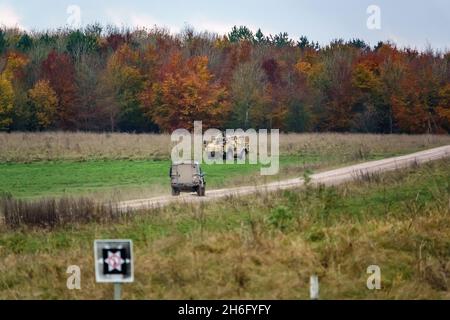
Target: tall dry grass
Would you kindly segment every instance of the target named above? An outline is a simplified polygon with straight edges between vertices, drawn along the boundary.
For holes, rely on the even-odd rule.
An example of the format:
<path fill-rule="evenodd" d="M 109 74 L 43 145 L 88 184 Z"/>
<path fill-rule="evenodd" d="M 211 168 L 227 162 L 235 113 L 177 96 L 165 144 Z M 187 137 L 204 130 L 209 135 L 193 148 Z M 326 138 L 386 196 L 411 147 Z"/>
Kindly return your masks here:
<path fill-rule="evenodd" d="M 363 158 L 372 155 L 378 155 L 394 153 L 406 153 L 429 148 L 450 144 L 450 135 L 402 135 L 396 134 L 390 135 L 368 134 L 313 133 L 307 133 L 305 134 L 282 134 L 280 137 L 280 149 L 281 153 L 290 154 L 300 154 L 302 153 L 324 155 L 333 155 L 340 154 L 357 159 Z"/>
<path fill-rule="evenodd" d="M 5 133 L 0 133 L 0 162 L 24 162 L 54 160 L 89 160 L 112 159 L 158 159 L 167 158 L 170 153 L 170 135 L 146 134 L 108 133 L 74 133 L 54 132 L 32 133 L 18 133 L 14 132 L 9 134 Z"/>
<path fill-rule="evenodd" d="M 5 196 L 0 199 L 0 213 L 3 217 L 3 222 L 6 227 L 10 229 L 17 229 L 23 227 L 32 227 L 50 229 L 72 225 L 91 223 L 114 222 L 131 214 L 117 209 L 117 206 L 111 202 L 104 204 L 97 202 L 92 199 L 84 197 L 77 198 L 65 197 L 56 199 L 54 198 L 47 198 L 35 200 L 29 200 L 15 199 L 9 196 Z"/>
<path fill-rule="evenodd" d="M 0 162 L 24 162 L 54 160 L 146 159 L 169 159 L 171 148 L 170 135 L 113 133 L 65 133 L 61 132 L 21 133 L 0 133 Z M 280 153 L 285 155 L 302 153 L 333 156 L 338 152 L 345 155 L 350 159 L 360 159 L 375 154 L 404 153 L 444 145 L 450 144 L 450 136 L 446 135 L 385 135 L 365 134 L 310 133 L 306 134 L 280 134 Z"/>

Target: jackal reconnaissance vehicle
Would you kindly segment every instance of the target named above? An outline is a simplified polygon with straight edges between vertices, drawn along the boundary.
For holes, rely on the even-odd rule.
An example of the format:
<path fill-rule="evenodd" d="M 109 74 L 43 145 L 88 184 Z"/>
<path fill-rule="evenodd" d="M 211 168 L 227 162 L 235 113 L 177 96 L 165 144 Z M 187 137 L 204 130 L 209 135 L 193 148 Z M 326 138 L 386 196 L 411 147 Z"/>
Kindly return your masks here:
<path fill-rule="evenodd" d="M 207 152 L 208 158 L 222 157 L 224 160 L 229 159 L 243 159 L 245 155 L 249 153 L 249 138 L 243 135 L 218 135 L 205 145 L 205 151 Z"/>

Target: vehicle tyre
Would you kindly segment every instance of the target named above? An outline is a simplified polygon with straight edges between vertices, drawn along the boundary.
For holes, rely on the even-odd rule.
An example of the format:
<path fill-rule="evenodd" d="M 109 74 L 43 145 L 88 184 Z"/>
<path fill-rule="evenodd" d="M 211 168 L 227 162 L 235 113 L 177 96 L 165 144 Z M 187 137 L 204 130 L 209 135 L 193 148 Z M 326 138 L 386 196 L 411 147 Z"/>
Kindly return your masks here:
<path fill-rule="evenodd" d="M 228 150 L 224 155 L 224 160 L 234 160 L 235 156 L 236 156 L 232 149 L 228 149 Z"/>
<path fill-rule="evenodd" d="M 201 197 L 205 196 L 205 186 L 199 186 L 197 189 L 197 194 L 200 198 Z"/>
<path fill-rule="evenodd" d="M 239 155 L 239 159 L 242 160 L 247 153 L 246 149 L 242 149 Z"/>
<path fill-rule="evenodd" d="M 172 196 L 179 196 L 180 194 L 180 190 L 176 188 L 172 188 Z"/>

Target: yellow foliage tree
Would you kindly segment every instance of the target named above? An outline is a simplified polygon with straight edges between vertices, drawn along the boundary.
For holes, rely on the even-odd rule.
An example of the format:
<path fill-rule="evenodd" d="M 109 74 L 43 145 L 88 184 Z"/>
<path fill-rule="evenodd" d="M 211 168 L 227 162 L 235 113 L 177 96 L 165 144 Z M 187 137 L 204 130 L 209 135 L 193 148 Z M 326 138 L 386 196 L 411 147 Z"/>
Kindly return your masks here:
<path fill-rule="evenodd" d="M 309 75 L 312 69 L 312 65 L 308 62 L 304 61 L 299 61 L 295 66 L 296 69 L 300 74 L 304 74 Z"/>
<path fill-rule="evenodd" d="M 14 100 L 14 94 L 13 87 L 10 81 L 3 76 L 0 76 L 0 130 L 7 129 L 12 123 L 13 104 Z"/>
<path fill-rule="evenodd" d="M 313 61 L 313 59 L 307 59 L 305 60 L 299 60 L 294 67 L 296 71 L 299 75 L 303 75 L 306 79 L 310 86 L 320 87 L 320 82 L 324 80 L 322 79 L 325 67 L 323 63 Z"/>
<path fill-rule="evenodd" d="M 370 68 L 367 64 L 359 63 L 353 71 L 352 78 L 352 82 L 354 86 L 364 92 L 378 92 L 381 86 L 381 82 L 374 72 Z"/>
<path fill-rule="evenodd" d="M 38 123 L 41 128 L 47 128 L 51 126 L 55 119 L 57 114 L 57 110 L 58 100 L 57 96 L 54 90 L 52 89 L 48 80 L 41 80 L 36 83 L 34 87 L 28 91 L 28 95 L 30 103 L 34 106 Z"/>
<path fill-rule="evenodd" d="M 2 76 L 6 78 L 7 80 L 12 81 L 13 81 L 16 76 L 17 76 L 21 73 L 28 62 L 28 59 L 22 55 L 17 53 L 10 53 L 7 58 L 7 62 L 5 68 L 2 73 Z"/>
<path fill-rule="evenodd" d="M 20 54 L 16 53 L 10 53 L 7 58 L 5 67 L 0 76 L 0 130 L 8 129 L 13 122 L 12 118 L 14 111 L 14 98 L 15 100 L 14 86 L 13 84 L 16 77 L 18 77 L 23 70 L 23 67 L 29 62 L 26 58 Z"/>
<path fill-rule="evenodd" d="M 143 114 L 141 106 L 140 95 L 144 89 L 146 80 L 155 77 L 157 56 L 154 46 L 150 45 L 143 51 L 134 50 L 124 43 L 108 60 L 107 66 L 101 80 L 102 84 L 102 94 L 107 98 L 103 100 L 104 110 L 109 114 L 111 129 L 113 131 L 117 121 L 119 127 L 123 126 L 136 129 L 143 128 L 148 124 Z"/>

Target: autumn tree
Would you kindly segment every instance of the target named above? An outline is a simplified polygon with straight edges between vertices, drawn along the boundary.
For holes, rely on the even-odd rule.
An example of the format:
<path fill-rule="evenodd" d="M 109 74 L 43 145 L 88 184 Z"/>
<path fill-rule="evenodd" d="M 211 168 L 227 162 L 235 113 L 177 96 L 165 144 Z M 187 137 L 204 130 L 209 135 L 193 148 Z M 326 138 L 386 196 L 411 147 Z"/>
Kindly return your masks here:
<path fill-rule="evenodd" d="M 323 93 L 325 98 L 324 103 L 326 114 L 324 121 L 324 129 L 334 131 L 349 131 L 352 126 L 354 97 L 352 93 L 352 68 L 355 50 L 351 48 L 339 46 L 331 52 L 329 56 L 326 56 L 324 60 L 323 77 L 324 82 L 322 84 Z"/>
<path fill-rule="evenodd" d="M 28 61 L 26 57 L 17 53 L 11 53 L 7 55 L 5 66 L 0 75 L 0 130 L 10 129 L 13 122 L 17 97 L 20 96 L 17 91 L 20 81 L 24 75 L 24 68 Z"/>
<path fill-rule="evenodd" d="M 352 78 L 353 50 L 337 42 L 326 48 L 326 54 L 322 55 L 317 55 L 311 52 L 297 62 L 296 67 L 299 73 L 304 75 L 310 88 L 311 96 L 310 107 L 316 130 L 325 131 L 346 131 L 350 129 L 352 122 L 352 116 L 353 98 L 351 94 L 352 82 Z"/>
<path fill-rule="evenodd" d="M 115 100 L 115 92 L 107 91 L 110 78 L 106 79 L 103 78 L 104 62 L 100 56 L 86 53 L 81 55 L 80 59 L 75 65 L 75 80 L 77 99 L 77 113 L 76 124 L 78 129 L 89 131 L 101 131 L 110 129 L 110 109 L 115 108 L 114 102 Z"/>
<path fill-rule="evenodd" d="M 24 68 L 28 62 L 28 59 L 23 55 L 18 53 L 12 52 L 7 55 L 6 64 L 4 69 L 2 72 L 2 76 L 6 79 L 10 81 L 18 80 L 19 79 L 24 77 Z"/>
<path fill-rule="evenodd" d="M 439 91 L 439 104 L 437 108 L 437 112 L 442 128 L 448 131 L 449 133 L 450 129 L 450 84 L 446 84 L 446 85 L 442 87 Z"/>
<path fill-rule="evenodd" d="M 34 108 L 37 121 L 38 124 L 41 129 L 45 129 L 49 128 L 53 125 L 56 118 L 58 101 L 57 97 L 56 92 L 52 89 L 48 80 L 41 80 L 36 83 L 34 87 L 28 91 L 29 102 Z"/>
<path fill-rule="evenodd" d="M 278 91 L 279 98 L 282 103 L 281 110 L 283 111 L 282 124 L 281 128 L 285 131 L 290 132 L 304 132 L 310 130 L 312 125 L 311 116 L 311 97 L 312 95 L 305 76 L 297 71 L 295 65 L 298 60 L 295 50 L 290 59 L 292 61 L 286 61 L 282 62 L 281 74 L 283 75 L 282 86 L 281 90 Z"/>
<path fill-rule="evenodd" d="M 264 99 L 265 79 L 263 70 L 260 68 L 260 64 L 252 61 L 239 65 L 235 71 L 232 78 L 230 92 L 232 104 L 232 109 L 230 123 L 233 127 L 246 129 L 250 127 L 254 127 L 263 126 L 265 111 Z"/>
<path fill-rule="evenodd" d="M 226 37 L 225 39 L 218 44 L 216 42 L 216 48 L 221 49 L 221 63 L 220 67 L 215 72 L 217 79 L 220 83 L 228 88 L 232 85 L 232 78 L 234 73 L 239 65 L 244 64 L 251 61 L 255 63 L 255 59 L 253 56 L 254 49 L 252 43 L 249 41 L 242 41 L 235 43 L 230 43 Z M 210 62 L 208 59 L 208 63 L 210 66 Z"/>
<path fill-rule="evenodd" d="M 409 133 L 426 133 L 428 129 L 427 122 L 428 124 L 428 116 L 423 106 L 420 102 L 418 95 L 410 90 L 407 91 L 409 92 L 394 96 L 393 95 L 391 102 L 393 109 L 394 118 L 399 128 L 402 132 Z"/>
<path fill-rule="evenodd" d="M 394 119 L 400 130 L 407 133 L 434 133 L 439 131 L 437 110 L 439 99 L 439 79 L 433 71 L 432 64 L 433 57 L 430 53 L 419 53 L 415 51 L 408 51 L 409 59 L 414 58 L 406 63 L 402 77 L 399 82 L 399 90 L 393 93 L 391 101 Z"/>
<path fill-rule="evenodd" d="M 4 77 L 5 76 L 0 76 L 0 130 L 4 130 L 9 128 L 12 123 L 13 104 L 14 100 L 14 95 L 13 88 L 11 82 Z"/>
<path fill-rule="evenodd" d="M 287 83 L 282 76 L 287 74 L 286 68 L 283 68 L 285 65 L 284 61 L 278 61 L 272 57 L 263 61 L 261 67 L 264 71 L 267 82 L 264 93 L 264 100 L 266 105 L 265 120 L 265 127 L 272 128 L 277 128 L 286 131 L 286 116 L 288 115 L 289 107 L 289 101 L 290 99 L 287 88 Z"/>
<path fill-rule="evenodd" d="M 421 97 L 420 89 L 416 78 L 413 74 L 409 72 L 400 83 L 400 90 L 392 96 L 391 101 L 394 119 L 397 125 L 402 132 L 411 133 L 426 133 L 429 128 L 428 118 L 429 120 L 427 109 Z"/>
<path fill-rule="evenodd" d="M 116 51 L 120 46 L 126 42 L 126 37 L 119 33 L 115 32 L 110 32 L 104 42 L 103 46 L 109 48 L 113 51 Z"/>
<path fill-rule="evenodd" d="M 171 57 L 170 62 L 166 67 L 160 81 L 154 83 L 145 90 L 141 98 L 145 107 L 146 114 L 165 132 L 180 128 L 192 129 L 194 120 L 202 120 L 205 127 L 222 127 L 228 113 L 229 107 L 227 100 L 227 90 L 215 82 L 208 68 L 208 59 L 205 57 L 194 57 L 184 61 L 180 54 L 176 54 Z"/>
<path fill-rule="evenodd" d="M 379 68 L 381 85 L 381 103 L 379 107 L 380 113 L 379 112 L 380 117 L 379 128 L 378 132 L 387 133 L 393 133 L 396 129 L 394 121 L 394 116 L 392 106 L 392 98 L 396 93 L 400 91 L 400 84 L 404 76 L 406 69 L 406 64 L 401 57 L 397 49 L 389 45 L 384 44 L 380 44 L 375 53 L 379 56 L 380 60 Z"/>
<path fill-rule="evenodd" d="M 55 52 L 57 51 L 53 49 L 42 63 L 41 73 L 44 80 L 48 80 L 50 85 L 56 93 L 58 98 L 57 114 L 58 114 L 57 120 L 61 129 L 76 129 L 77 127 L 76 93 L 75 78 L 75 68 L 68 54 Z"/>
<path fill-rule="evenodd" d="M 144 115 L 140 96 L 145 87 L 145 83 L 153 81 L 156 76 L 155 66 L 157 57 L 152 46 L 147 47 L 144 51 L 133 50 L 129 45 L 124 44 L 112 55 L 108 61 L 106 69 L 102 79 L 104 83 L 101 87 L 105 98 L 105 93 L 113 96 L 106 98 L 109 103 L 107 108 L 110 118 L 112 131 L 116 125 L 123 131 L 145 131 L 151 129 L 156 129 L 153 123 Z"/>
<path fill-rule="evenodd" d="M 378 59 L 372 55 L 363 55 L 353 68 L 352 77 L 352 84 L 354 88 L 354 103 L 353 112 L 354 114 L 352 128 L 357 131 L 370 132 L 379 132 L 382 122 L 380 114 L 383 112 L 381 95 L 382 83 L 380 77 L 380 68 Z"/>

